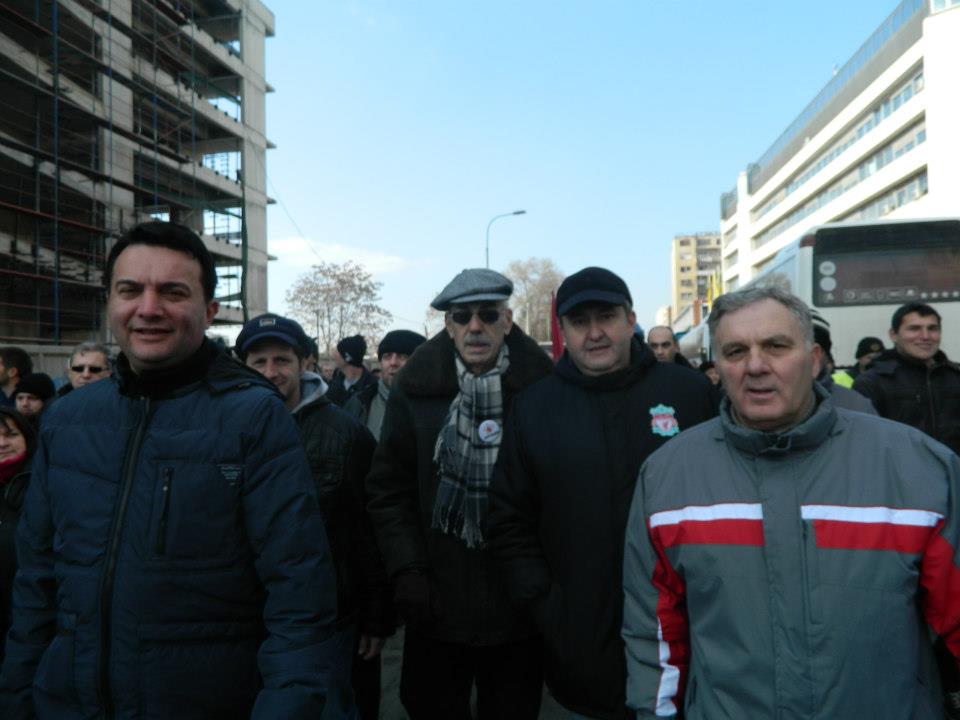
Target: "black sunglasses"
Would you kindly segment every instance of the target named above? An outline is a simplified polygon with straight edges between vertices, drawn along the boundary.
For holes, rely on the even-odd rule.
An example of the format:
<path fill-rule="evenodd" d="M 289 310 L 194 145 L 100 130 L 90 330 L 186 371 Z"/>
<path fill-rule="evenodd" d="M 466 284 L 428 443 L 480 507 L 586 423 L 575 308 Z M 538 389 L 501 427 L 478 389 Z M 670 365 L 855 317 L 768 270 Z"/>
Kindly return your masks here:
<path fill-rule="evenodd" d="M 71 365 L 71 370 L 76 373 L 82 373 L 86 367 L 91 373 L 96 374 L 101 372 L 105 369 L 101 366 L 91 365 Z"/>
<path fill-rule="evenodd" d="M 501 310 L 494 308 L 482 308 L 475 311 L 464 309 L 451 311 L 450 315 L 451 319 L 458 325 L 468 325 L 471 321 L 475 313 L 478 317 L 483 324 L 491 324 L 495 322 L 500 318 Z"/>

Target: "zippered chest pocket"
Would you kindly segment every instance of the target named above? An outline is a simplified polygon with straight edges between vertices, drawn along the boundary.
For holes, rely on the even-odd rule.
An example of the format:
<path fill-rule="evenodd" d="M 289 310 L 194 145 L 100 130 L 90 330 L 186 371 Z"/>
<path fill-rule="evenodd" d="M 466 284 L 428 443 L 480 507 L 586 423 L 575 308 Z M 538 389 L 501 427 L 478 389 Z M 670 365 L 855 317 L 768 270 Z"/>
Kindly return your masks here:
<path fill-rule="evenodd" d="M 242 484 L 242 466 L 229 464 L 195 463 L 180 460 L 160 463 L 157 469 L 158 475 L 155 487 L 151 527 L 147 542 L 148 555 L 155 558 L 173 560 L 229 560 L 243 555 L 247 547 L 243 530 L 241 498 Z"/>

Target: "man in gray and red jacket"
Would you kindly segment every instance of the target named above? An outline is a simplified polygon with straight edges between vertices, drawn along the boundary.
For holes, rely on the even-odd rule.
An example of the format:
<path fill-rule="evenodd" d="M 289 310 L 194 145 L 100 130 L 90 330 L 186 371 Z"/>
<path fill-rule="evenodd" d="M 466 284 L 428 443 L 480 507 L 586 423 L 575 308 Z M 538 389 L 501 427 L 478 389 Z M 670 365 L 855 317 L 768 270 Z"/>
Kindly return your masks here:
<path fill-rule="evenodd" d="M 809 309 L 799 299 L 777 288 L 753 288 L 719 297 L 708 320 L 717 363 L 727 395 L 718 418 L 688 431 L 653 454 L 641 468 L 627 528 L 624 568 L 625 603 L 623 629 L 629 674 L 627 700 L 636 717 L 849 718 L 940 720 L 944 712 L 928 626 L 943 639 L 955 659 L 960 651 L 960 568 L 956 551 L 960 540 L 960 459 L 947 448 L 911 427 L 836 407 L 829 393 L 816 382 L 823 350 L 815 343 Z"/>

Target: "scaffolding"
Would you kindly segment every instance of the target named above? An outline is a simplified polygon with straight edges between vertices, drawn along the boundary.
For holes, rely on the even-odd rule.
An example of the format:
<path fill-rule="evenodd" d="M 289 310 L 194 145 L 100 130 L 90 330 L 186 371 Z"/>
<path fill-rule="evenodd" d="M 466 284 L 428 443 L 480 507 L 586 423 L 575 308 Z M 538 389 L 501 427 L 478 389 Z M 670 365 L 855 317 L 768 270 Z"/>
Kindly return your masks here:
<path fill-rule="evenodd" d="M 221 281 L 218 292 L 224 322 L 237 322 L 266 307 L 265 170 L 264 93 L 271 91 L 263 79 L 263 38 L 272 35 L 273 16 L 256 0 L 0 0 L 0 343 L 69 345 L 87 339 L 108 340 L 103 321 L 105 295 L 102 285 L 103 262 L 113 239 L 135 224 L 152 218 L 176 221 L 198 231 L 213 254 Z"/>

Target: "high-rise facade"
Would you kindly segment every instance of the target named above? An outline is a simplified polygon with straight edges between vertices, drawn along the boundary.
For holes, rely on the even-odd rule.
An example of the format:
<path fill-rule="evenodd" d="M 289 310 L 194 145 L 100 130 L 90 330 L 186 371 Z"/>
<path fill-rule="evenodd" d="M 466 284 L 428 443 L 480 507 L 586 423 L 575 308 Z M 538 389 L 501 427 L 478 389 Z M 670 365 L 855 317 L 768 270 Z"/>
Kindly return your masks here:
<path fill-rule="evenodd" d="M 0 2 L 0 342 L 27 345 L 70 345 L 85 339 L 111 340 L 103 322 L 102 270 L 112 239 L 136 223 L 153 218 L 177 221 L 199 232 L 218 264 L 220 321 L 236 322 L 266 309 L 266 173 L 265 94 L 271 90 L 264 76 L 265 38 L 273 35 L 274 15 L 256 0 L 4 0 Z"/>
<path fill-rule="evenodd" d="M 721 261 L 721 236 L 717 233 L 705 232 L 692 235 L 680 235 L 673 238 L 671 252 L 672 295 L 671 316 L 674 321 L 678 318 L 697 300 L 708 301 L 711 279 L 717 274 Z"/>
<path fill-rule="evenodd" d="M 735 188 L 721 196 L 721 224 L 724 290 L 732 290 L 748 282 L 783 248 L 814 226 L 834 221 L 960 216 L 960 96 L 957 73 L 960 63 L 960 0 L 903 0 L 764 154 L 739 175 Z"/>

